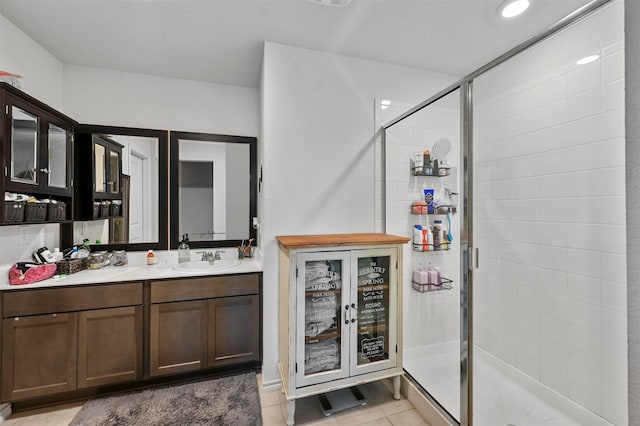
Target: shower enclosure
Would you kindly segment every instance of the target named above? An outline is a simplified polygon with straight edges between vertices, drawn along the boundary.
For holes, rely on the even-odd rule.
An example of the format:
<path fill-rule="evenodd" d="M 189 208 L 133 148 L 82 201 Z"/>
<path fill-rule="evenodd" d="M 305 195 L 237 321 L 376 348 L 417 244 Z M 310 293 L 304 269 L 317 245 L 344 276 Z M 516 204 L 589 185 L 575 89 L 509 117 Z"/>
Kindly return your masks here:
<path fill-rule="evenodd" d="M 414 236 L 415 227 L 450 230 L 453 237 L 446 246 L 415 244 L 405 247 L 404 295 L 404 367 L 408 375 L 456 422 L 465 425 L 627 425 L 626 224 L 625 210 L 624 61 L 623 1 L 596 1 L 562 21 L 544 34 L 498 59 L 384 125 L 385 218 L 386 233 Z M 445 282 L 421 285 L 421 272 L 437 270 Z M 425 189 L 434 191 L 434 211 L 422 210 Z M 450 167 L 434 175 L 433 159 Z M 445 139 L 451 148 L 444 154 L 440 146 Z M 385 103 L 386 108 L 406 106 L 398 103 Z M 430 159 L 432 168 L 426 171 L 425 158 Z"/>

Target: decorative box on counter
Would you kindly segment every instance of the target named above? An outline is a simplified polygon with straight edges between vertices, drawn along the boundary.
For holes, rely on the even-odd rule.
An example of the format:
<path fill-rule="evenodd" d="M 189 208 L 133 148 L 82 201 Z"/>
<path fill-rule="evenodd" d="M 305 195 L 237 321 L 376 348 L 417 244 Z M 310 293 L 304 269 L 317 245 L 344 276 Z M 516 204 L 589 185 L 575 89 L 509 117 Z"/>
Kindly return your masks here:
<path fill-rule="evenodd" d="M 86 259 L 84 258 L 80 258 L 78 259 L 65 259 L 56 262 L 57 267 L 57 271 L 56 273 L 60 275 L 65 274 L 69 275 L 78 272 L 87 268 Z"/>

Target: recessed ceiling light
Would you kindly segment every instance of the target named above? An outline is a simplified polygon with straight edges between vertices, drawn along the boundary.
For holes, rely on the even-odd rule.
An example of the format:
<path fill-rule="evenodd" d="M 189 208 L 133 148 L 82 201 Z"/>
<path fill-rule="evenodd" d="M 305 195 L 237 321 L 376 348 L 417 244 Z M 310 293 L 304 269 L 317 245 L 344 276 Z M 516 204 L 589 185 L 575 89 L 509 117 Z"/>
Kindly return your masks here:
<path fill-rule="evenodd" d="M 499 15 L 505 18 L 511 18 L 517 16 L 521 14 L 529 8 L 530 2 L 529 0 L 504 0 L 499 6 L 497 10 Z"/>
<path fill-rule="evenodd" d="M 595 61 L 599 59 L 600 56 L 598 55 L 591 55 L 580 59 L 575 63 L 578 65 L 585 65 Z"/>
<path fill-rule="evenodd" d="M 308 0 L 310 1 L 318 4 L 330 6 L 346 7 L 350 4 L 352 0 Z"/>
<path fill-rule="evenodd" d="M 380 101 L 381 109 L 387 109 L 390 105 L 391 107 L 391 102 L 392 101 L 383 99 L 383 100 Z"/>

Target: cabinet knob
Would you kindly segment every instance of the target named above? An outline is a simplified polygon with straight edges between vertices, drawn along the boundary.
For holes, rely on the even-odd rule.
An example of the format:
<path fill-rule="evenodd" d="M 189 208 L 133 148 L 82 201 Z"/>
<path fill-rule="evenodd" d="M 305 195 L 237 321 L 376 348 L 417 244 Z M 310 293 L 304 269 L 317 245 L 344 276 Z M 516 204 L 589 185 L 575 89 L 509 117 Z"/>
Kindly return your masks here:
<path fill-rule="evenodd" d="M 47 168 L 41 168 L 39 171 L 43 173 L 50 174 L 51 172 L 51 170 Z"/>

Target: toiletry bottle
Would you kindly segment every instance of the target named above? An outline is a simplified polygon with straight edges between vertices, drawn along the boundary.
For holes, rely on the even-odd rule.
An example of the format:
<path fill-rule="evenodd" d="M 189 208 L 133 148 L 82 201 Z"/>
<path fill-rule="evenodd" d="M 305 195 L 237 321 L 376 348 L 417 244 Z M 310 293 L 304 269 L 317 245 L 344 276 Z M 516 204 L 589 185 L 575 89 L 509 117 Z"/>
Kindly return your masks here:
<path fill-rule="evenodd" d="M 431 165 L 430 152 L 427 148 L 423 153 L 423 167 L 424 175 L 430 175 L 432 174 L 431 169 Z"/>
<path fill-rule="evenodd" d="M 433 232 L 433 238 L 434 250 L 441 250 L 443 249 L 442 244 L 442 224 L 441 220 L 436 220 L 434 221 Z"/>
<path fill-rule="evenodd" d="M 157 263 L 157 259 L 153 251 L 154 250 L 148 250 L 147 257 L 147 265 L 150 266 L 154 265 Z"/>
<path fill-rule="evenodd" d="M 191 261 L 190 252 L 190 248 L 188 244 L 188 234 L 184 234 L 183 238 L 178 247 L 178 263 L 182 263 Z"/>
<path fill-rule="evenodd" d="M 434 250 L 434 243 L 433 234 L 430 228 L 427 225 L 426 232 L 426 249 L 424 250 Z"/>
<path fill-rule="evenodd" d="M 420 225 L 416 225 L 414 226 L 413 237 L 413 247 L 415 251 L 425 251 L 423 250 L 422 239 L 422 226 Z"/>

